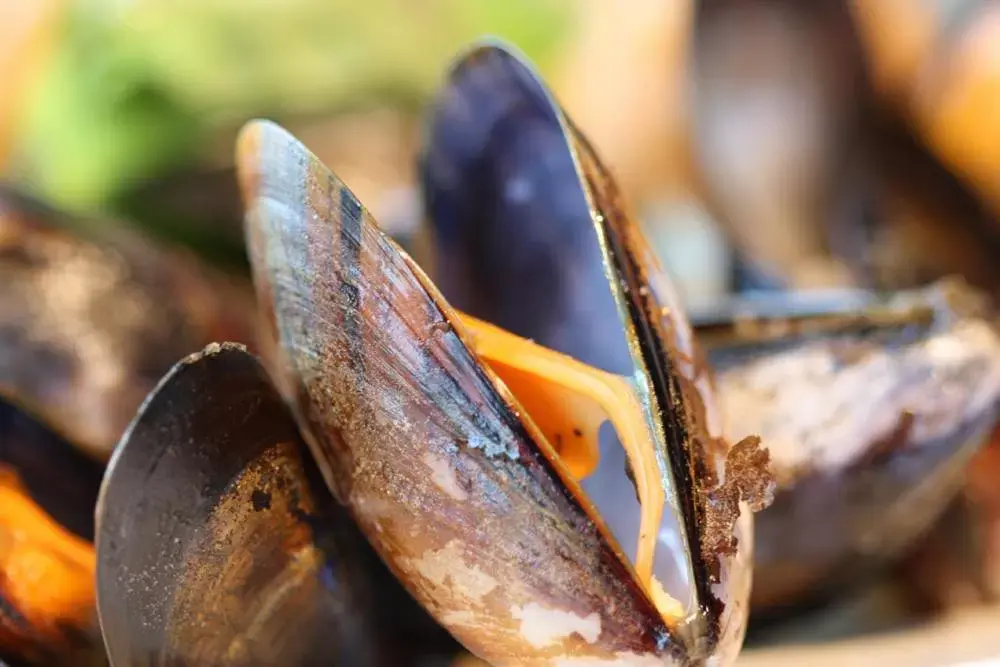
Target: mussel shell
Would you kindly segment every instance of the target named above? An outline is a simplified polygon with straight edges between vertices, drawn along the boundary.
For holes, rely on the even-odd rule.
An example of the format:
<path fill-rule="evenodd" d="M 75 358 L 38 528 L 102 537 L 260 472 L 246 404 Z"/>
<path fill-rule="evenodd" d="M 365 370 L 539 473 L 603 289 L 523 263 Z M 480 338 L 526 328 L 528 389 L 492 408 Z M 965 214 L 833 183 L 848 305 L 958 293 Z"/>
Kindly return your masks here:
<path fill-rule="evenodd" d="M 942 513 L 959 490 L 970 458 L 984 445 L 997 419 L 1000 405 L 1000 337 L 983 296 L 959 281 L 945 281 L 923 291 L 898 294 L 887 301 L 870 295 L 867 304 L 820 316 L 800 306 L 798 314 L 782 322 L 773 311 L 766 316 L 753 316 L 753 303 L 744 303 L 730 321 L 732 337 L 726 342 L 717 315 L 707 322 L 710 359 L 717 371 L 718 393 L 730 430 L 759 432 L 769 444 L 778 490 L 774 504 L 757 517 L 753 604 L 760 617 L 830 594 L 838 586 L 902 554 Z"/>
<path fill-rule="evenodd" d="M 4 186 L 0 191 L 0 307 L 0 392 L 39 415 L 47 424 L 100 459 L 106 457 L 148 391 L 178 358 L 198 350 L 213 340 L 228 338 L 252 343 L 253 311 L 251 294 L 222 275 L 210 271 L 182 253 L 156 247 L 128 230 L 91 221 L 74 220 Z"/>
<path fill-rule="evenodd" d="M 805 4 L 789 0 L 706 0 L 696 3 L 688 74 L 692 154 L 705 203 L 755 269 L 781 277 L 790 288 L 850 284 L 850 272 L 828 252 L 835 230 L 867 212 L 869 170 L 863 157 L 863 115 L 869 110 L 863 55 L 847 3 L 837 0 L 817 0 Z"/>
<path fill-rule="evenodd" d="M 654 419 L 661 421 L 670 471 L 668 485 L 678 494 L 674 502 L 683 514 L 684 540 L 694 567 L 697 596 L 710 619 L 703 630 L 709 645 L 738 646 L 745 612 L 742 602 L 749 586 L 749 512 L 744 508 L 737 530 L 742 540 L 722 589 L 709 590 L 709 581 L 717 581 L 716 554 L 701 550 L 709 529 L 704 494 L 726 455 L 727 444 L 718 439 L 722 427 L 713 403 L 711 378 L 671 282 L 626 207 L 614 180 L 592 147 L 527 66 L 501 49 L 483 48 L 458 63 L 435 106 L 421 163 L 421 180 L 434 244 L 429 260 L 435 280 L 460 308 L 597 367 L 640 379 L 641 389 L 656 407 Z M 602 442 L 602 455 L 622 459 L 620 446 Z"/>
<path fill-rule="evenodd" d="M 427 636 L 414 638 L 406 626 L 415 604 L 403 594 L 386 596 L 376 579 L 389 576 L 344 511 L 327 492 L 291 417 L 259 362 L 239 345 L 215 344 L 177 364 L 148 398 L 111 460 L 98 508 L 98 597 L 101 622 L 109 655 L 115 665 L 394 665 L 417 659 L 442 632 L 431 629 Z"/>
<path fill-rule="evenodd" d="M 867 32 L 868 44 L 875 71 L 878 75 L 880 101 L 894 110 L 918 131 L 921 139 L 950 170 L 978 193 L 978 197 L 1000 215 L 1000 200 L 995 181 L 997 136 L 992 122 L 998 71 L 992 49 L 996 41 L 995 34 L 999 13 L 996 4 L 987 0 L 968 0 L 957 2 L 935 0 L 916 7 L 908 3 L 880 3 L 858 8 L 857 19 Z M 1000 218 L 993 217 L 994 224 L 1000 223 Z"/>
<path fill-rule="evenodd" d="M 419 259 L 452 306 L 591 365 L 616 373 L 631 373 L 633 365 L 604 268 L 600 245 L 592 225 L 591 210 L 567 136 L 545 91 L 530 80 L 515 80 L 511 74 L 506 80 L 478 82 L 474 76 L 452 79 L 449 92 L 442 95 L 430 119 L 427 142 L 420 160 L 420 174 L 432 242 L 430 255 Z"/>
<path fill-rule="evenodd" d="M 708 0 L 697 4 L 690 66 L 694 157 L 707 203 L 750 268 L 746 281 L 794 288 L 853 286 L 883 289 L 915 288 L 949 275 L 962 274 L 974 285 L 998 293 L 1000 276 L 994 257 L 1000 248 L 996 207 L 990 208 L 991 190 L 972 174 L 987 168 L 972 157 L 990 153 L 973 139 L 976 102 L 962 109 L 963 120 L 956 127 L 940 123 L 957 91 L 972 89 L 989 78 L 983 69 L 970 77 L 954 73 L 951 50 L 959 51 L 952 42 L 989 3 L 930 3 L 917 9 L 883 5 L 852 7 L 836 0 L 799 3 L 792 0 Z M 959 160 L 946 167 L 928 144 L 941 155 Z M 899 39 L 886 35 L 903 22 Z M 960 80 L 960 84 L 942 87 L 941 81 Z"/>

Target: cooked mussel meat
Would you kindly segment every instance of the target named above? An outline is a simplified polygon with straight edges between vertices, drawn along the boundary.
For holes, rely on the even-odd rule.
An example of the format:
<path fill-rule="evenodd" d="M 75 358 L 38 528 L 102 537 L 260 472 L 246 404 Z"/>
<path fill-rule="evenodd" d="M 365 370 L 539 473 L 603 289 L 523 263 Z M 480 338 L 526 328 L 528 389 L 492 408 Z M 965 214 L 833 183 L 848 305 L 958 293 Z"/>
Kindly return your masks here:
<path fill-rule="evenodd" d="M 93 512 L 103 468 L 19 406 L 0 399 L 0 660 L 51 665 L 96 665 L 103 656 L 98 633 L 94 594 Z"/>

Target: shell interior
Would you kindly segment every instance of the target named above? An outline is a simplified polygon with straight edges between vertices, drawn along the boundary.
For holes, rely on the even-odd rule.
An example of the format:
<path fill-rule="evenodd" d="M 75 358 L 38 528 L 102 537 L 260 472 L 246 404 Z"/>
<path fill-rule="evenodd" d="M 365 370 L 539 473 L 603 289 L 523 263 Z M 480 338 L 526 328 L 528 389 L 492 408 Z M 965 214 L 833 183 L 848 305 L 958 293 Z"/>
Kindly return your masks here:
<path fill-rule="evenodd" d="M 655 545 L 654 589 L 662 586 L 683 615 L 693 615 L 711 598 L 700 552 L 701 518 L 690 490 L 700 485 L 690 441 L 703 438 L 711 408 L 709 390 L 682 397 L 677 359 L 698 357 L 687 323 L 670 283 L 625 209 L 614 183 L 587 142 L 562 112 L 532 71 L 510 52 L 489 46 L 474 50 L 456 66 L 431 116 L 430 133 L 420 170 L 434 239 L 433 276 L 447 297 L 460 308 L 518 334 L 624 378 L 636 403 L 631 422 L 613 420 L 619 441 L 607 436 L 598 445 L 600 461 L 590 463 L 581 484 L 641 573 Z M 677 401 L 707 403 L 701 424 L 691 422 L 688 414 L 674 415 Z M 636 434 L 642 434 L 647 460 L 628 452 Z M 664 505 L 664 511 L 644 515 L 656 501 Z M 545 415 L 527 406 L 535 421 L 547 421 Z M 640 508 L 632 500 L 632 483 L 637 484 Z M 642 483 L 644 477 L 656 486 L 656 493 Z M 651 535 L 659 536 L 657 545 L 642 539 Z"/>
<path fill-rule="evenodd" d="M 332 657 L 358 664 L 377 664 L 368 643 L 364 600 L 356 597 L 359 587 L 344 583 L 364 578 L 345 570 L 345 545 L 340 530 L 354 530 L 324 488 L 284 406 L 257 360 L 237 344 L 215 344 L 177 364 L 148 398 L 122 440 L 108 468 L 98 507 L 97 578 L 100 619 L 110 659 L 117 665 L 203 664 L 208 665 L 327 665 Z"/>

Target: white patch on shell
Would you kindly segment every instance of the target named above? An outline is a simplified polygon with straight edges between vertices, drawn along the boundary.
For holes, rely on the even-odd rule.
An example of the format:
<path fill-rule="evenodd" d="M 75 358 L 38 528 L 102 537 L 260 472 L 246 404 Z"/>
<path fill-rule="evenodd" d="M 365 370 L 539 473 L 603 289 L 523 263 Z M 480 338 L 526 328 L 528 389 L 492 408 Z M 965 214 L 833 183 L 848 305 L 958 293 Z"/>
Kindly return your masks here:
<path fill-rule="evenodd" d="M 589 643 L 596 642 L 601 632 L 601 620 L 599 614 L 595 612 L 584 617 L 564 610 L 547 608 L 535 603 L 530 603 L 522 607 L 511 607 L 511 617 L 521 621 L 520 632 L 522 637 L 534 647 L 541 648 L 557 643 L 573 634 L 578 634 Z"/>
<path fill-rule="evenodd" d="M 380 498 L 361 495 L 355 495 L 352 499 L 352 503 L 360 519 L 364 520 L 377 529 L 380 529 L 381 523 L 381 519 L 387 517 L 392 517 L 396 510 L 389 502 Z"/>
<path fill-rule="evenodd" d="M 553 663 L 553 667 L 662 667 L 664 663 L 662 658 L 652 655 L 642 655 L 631 652 L 627 653 L 620 653 L 611 658 L 577 657 L 557 658 Z"/>
<path fill-rule="evenodd" d="M 477 604 L 481 604 L 482 598 L 499 586 L 499 582 L 489 575 L 474 566 L 470 567 L 464 562 L 464 545 L 458 540 L 450 540 L 444 548 L 436 551 L 426 550 L 418 560 L 411 559 L 410 564 L 423 577 L 437 586 L 443 586 L 450 579 L 452 589 L 455 594 L 468 599 Z"/>
<path fill-rule="evenodd" d="M 486 438 L 474 432 L 469 434 L 467 444 L 472 448 L 481 450 L 490 458 L 495 458 L 503 456 L 512 461 L 518 461 L 518 447 L 517 442 L 511 434 L 505 429 L 499 435 L 498 439 Z"/>
<path fill-rule="evenodd" d="M 428 452 L 424 454 L 423 461 L 431 469 L 431 478 L 435 485 L 452 498 L 458 501 L 465 501 L 469 495 L 459 484 L 456 472 L 445 457 Z"/>
<path fill-rule="evenodd" d="M 821 341 L 805 343 L 781 354 L 767 355 L 718 373 L 717 387 L 723 414 L 731 417 L 727 433 L 736 440 L 748 433 L 759 434 L 771 453 L 772 469 L 779 473 L 809 467 L 838 472 L 864 454 L 865 446 L 898 430 L 904 410 L 914 417 L 906 435 L 911 447 L 952 435 L 960 423 L 987 411 L 1000 390 L 1000 339 L 990 323 L 967 319 L 922 340 L 886 348 L 859 344 L 846 349 L 859 354 L 845 362 L 842 347 Z"/>
<path fill-rule="evenodd" d="M 464 610 L 459 610 L 442 613 L 440 620 L 446 626 L 477 626 L 480 624 L 476 614 L 470 611 Z"/>

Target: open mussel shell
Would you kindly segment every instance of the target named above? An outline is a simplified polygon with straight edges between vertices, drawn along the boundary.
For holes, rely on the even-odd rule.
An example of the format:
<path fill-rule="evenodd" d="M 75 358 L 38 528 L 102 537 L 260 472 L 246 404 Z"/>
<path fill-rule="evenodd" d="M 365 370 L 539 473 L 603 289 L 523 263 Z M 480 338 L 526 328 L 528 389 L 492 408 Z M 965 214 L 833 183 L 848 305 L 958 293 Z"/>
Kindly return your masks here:
<path fill-rule="evenodd" d="M 7 659 L 14 664 L 91 665 L 103 655 L 98 631 L 94 595 L 93 513 L 103 468 L 18 406 L 0 399 L 0 660 Z"/>
<path fill-rule="evenodd" d="M 722 646 L 721 663 L 742 637 L 750 553 L 749 512 L 744 508 L 737 529 L 741 543 L 726 566 L 731 568 L 725 584 L 708 593 L 703 565 L 717 556 L 702 550 L 712 529 L 702 496 L 730 444 L 718 439 L 721 427 L 714 404 L 711 378 L 672 284 L 625 205 L 615 181 L 585 138 L 529 68 L 502 48 L 478 49 L 456 66 L 432 113 L 420 172 L 433 251 L 427 261 L 436 283 L 456 307 L 598 368 L 638 378 L 664 425 L 670 484 L 677 490 L 678 524 L 659 527 L 660 546 L 670 543 L 693 564 L 692 585 L 701 604 L 714 597 L 725 602 L 722 616 L 708 621 L 707 635 Z M 614 432 L 602 439 L 599 470 L 580 484 L 621 544 L 629 541 L 629 492 L 606 473 L 629 466 Z M 748 468 L 744 498 L 764 503 L 768 485 Z M 725 474 L 736 479 L 737 471 L 727 468 Z M 712 636 L 716 622 L 721 634 Z"/>
<path fill-rule="evenodd" d="M 391 665 L 416 663 L 434 641 L 454 651 L 457 647 L 437 627 L 416 638 L 407 625 L 416 606 L 391 578 L 344 511 L 327 491 L 288 411 L 257 359 L 235 344 L 215 344 L 177 364 L 145 402 L 110 463 L 98 507 L 98 604 L 108 653 L 114 665 Z M 380 577 L 391 583 L 398 594 L 387 594 Z"/>
<path fill-rule="evenodd" d="M 273 374 L 294 411 L 330 488 L 345 503 L 389 567 L 425 607 L 470 650 L 493 664 L 590 664 L 595 660 L 634 664 L 697 664 L 714 656 L 721 665 L 732 659 L 743 637 L 749 581 L 749 512 L 740 513 L 741 487 L 726 484 L 727 498 L 715 498 L 728 513 L 708 515 L 706 477 L 724 471 L 726 444 L 708 435 L 703 400 L 694 385 L 706 386 L 692 365 L 678 364 L 677 348 L 691 353 L 689 331 L 642 239 L 620 212 L 610 180 L 586 145 L 570 127 L 528 67 L 503 48 L 482 45 L 469 52 L 454 68 L 441 99 L 462 106 L 468 119 L 516 110 L 561 138 L 561 152 L 574 156 L 583 220 L 593 220 L 630 349 L 646 417 L 667 444 L 657 452 L 658 472 L 679 529 L 672 533 L 678 578 L 686 582 L 680 616 L 669 623 L 646 591 L 603 520 L 531 418 L 491 368 L 473 352 L 460 319 L 417 265 L 383 234 L 351 192 L 294 138 L 273 124 L 258 122 L 243 130 L 238 162 L 247 206 L 247 235 L 259 299 L 278 345 Z M 715 536 L 731 548 L 736 515 L 739 546 L 731 554 L 711 541 Z"/>
<path fill-rule="evenodd" d="M 125 229 L 67 217 L 5 186 L 0 189 L 0 348 L 0 392 L 41 416 L 45 422 L 98 458 L 106 458 L 145 395 L 178 358 L 198 350 L 213 340 L 230 339 L 251 342 L 253 327 L 253 304 L 250 291 L 197 263 L 187 255 L 153 245 Z"/>
<path fill-rule="evenodd" d="M 814 600 L 847 581 L 902 554 L 942 514 L 961 487 L 970 458 L 985 444 L 996 422 L 1000 403 L 1000 338 L 987 299 L 961 281 L 949 279 L 925 289 L 884 297 L 858 292 L 841 294 L 841 300 L 821 297 L 812 309 L 803 295 L 736 301 L 696 320 L 717 373 L 718 398 L 731 432 L 759 432 L 769 445 L 778 490 L 774 504 L 757 517 L 753 608 L 778 613 L 794 604 Z M 786 300 L 786 317 L 779 316 L 781 301 Z"/>

